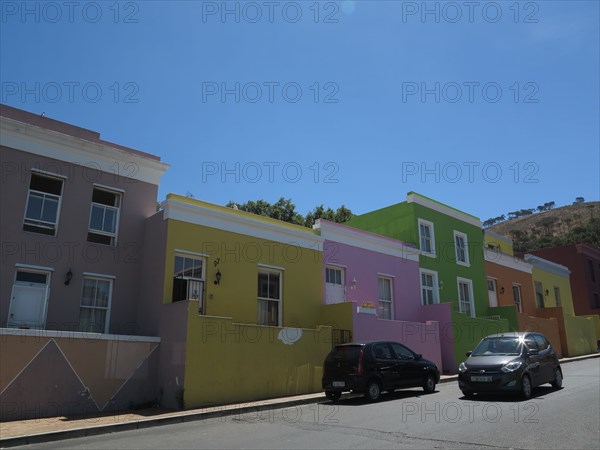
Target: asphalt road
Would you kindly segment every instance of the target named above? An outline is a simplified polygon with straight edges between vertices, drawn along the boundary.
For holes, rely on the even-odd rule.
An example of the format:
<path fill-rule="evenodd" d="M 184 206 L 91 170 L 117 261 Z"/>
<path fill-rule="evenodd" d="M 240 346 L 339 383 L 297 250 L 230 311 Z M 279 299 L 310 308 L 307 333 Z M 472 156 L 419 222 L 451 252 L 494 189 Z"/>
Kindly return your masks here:
<path fill-rule="evenodd" d="M 419 389 L 400 391 L 393 394 L 384 394 L 380 402 L 371 405 L 359 397 L 343 399 L 335 405 L 325 400 L 319 404 L 236 415 L 193 422 L 29 446 L 23 448 L 139 449 L 190 448 L 206 449 L 227 448 L 272 449 L 279 448 L 399 448 L 513 448 L 600 449 L 600 359 L 595 358 L 563 365 L 564 387 L 560 390 L 553 390 L 548 384 L 534 391 L 534 398 L 528 401 L 498 396 L 475 397 L 471 400 L 463 399 L 456 382 L 438 385 L 435 393 L 425 396 Z"/>

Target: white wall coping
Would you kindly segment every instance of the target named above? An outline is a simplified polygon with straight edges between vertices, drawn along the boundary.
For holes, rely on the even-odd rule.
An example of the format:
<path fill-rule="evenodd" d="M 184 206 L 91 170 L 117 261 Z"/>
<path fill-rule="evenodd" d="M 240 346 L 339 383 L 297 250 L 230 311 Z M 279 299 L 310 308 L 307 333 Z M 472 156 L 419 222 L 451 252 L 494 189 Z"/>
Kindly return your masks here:
<path fill-rule="evenodd" d="M 482 229 L 484 224 L 477 218 L 468 214 L 430 199 L 415 192 L 411 192 L 407 194 L 407 203 L 415 203 L 433 210 L 456 219 L 465 222 Z"/>
<path fill-rule="evenodd" d="M 132 152 L 116 148 L 104 143 L 90 141 L 19 121 L 1 115 L 0 120 L 1 139 L 0 145 L 57 160 L 78 165 L 94 164 L 94 169 L 98 169 L 111 174 L 115 174 L 115 163 L 128 164 L 134 164 L 134 171 L 129 175 L 127 170 L 121 167 L 117 176 L 134 179 L 155 185 L 159 185 L 161 175 L 166 172 L 169 165 L 161 161 Z"/>
<path fill-rule="evenodd" d="M 16 328 L 0 328 L 0 336 L 24 336 L 54 338 L 78 339 L 97 340 L 110 340 L 128 342 L 152 342 L 161 343 L 161 337 L 149 336 L 125 335 L 108 334 L 85 332 L 77 332 L 65 330 L 26 329 Z"/>

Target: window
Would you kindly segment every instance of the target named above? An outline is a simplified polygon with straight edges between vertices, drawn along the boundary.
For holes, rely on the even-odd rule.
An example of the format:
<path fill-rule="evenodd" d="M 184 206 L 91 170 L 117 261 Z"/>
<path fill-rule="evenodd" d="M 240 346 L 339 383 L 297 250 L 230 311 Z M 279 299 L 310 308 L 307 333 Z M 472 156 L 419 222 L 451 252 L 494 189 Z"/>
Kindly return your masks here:
<path fill-rule="evenodd" d="M 560 292 L 560 288 L 555 286 L 554 289 L 554 294 L 556 302 L 556 307 L 561 306 L 561 299 Z"/>
<path fill-rule="evenodd" d="M 277 271 L 272 271 L 260 270 L 258 274 L 258 324 L 268 326 L 279 326 L 281 322 L 281 273 Z"/>
<path fill-rule="evenodd" d="M 467 238 L 466 234 L 454 230 L 455 252 L 456 260 L 457 264 L 469 266 L 469 261 L 467 245 Z"/>
<path fill-rule="evenodd" d="M 391 349 L 387 343 L 378 343 L 373 345 L 373 355 L 375 359 L 382 360 L 389 360 L 394 359 L 392 353 Z"/>
<path fill-rule="evenodd" d="M 490 307 L 497 307 L 498 305 L 498 300 L 497 283 L 496 279 L 491 278 L 487 278 L 487 282 L 488 298 Z"/>
<path fill-rule="evenodd" d="M 514 285 L 512 286 L 514 302 L 517 307 L 518 311 L 518 312 L 522 312 L 521 291 L 521 287 L 518 285 Z"/>
<path fill-rule="evenodd" d="M 326 284 L 325 286 L 326 290 L 325 294 L 326 296 L 325 300 L 326 304 L 344 303 L 345 299 L 345 289 L 344 272 L 342 268 L 328 266 L 326 269 Z"/>
<path fill-rule="evenodd" d="M 529 335 L 525 337 L 524 342 L 528 350 L 539 350 L 538 344 L 534 338 L 533 335 Z"/>
<path fill-rule="evenodd" d="M 413 352 L 403 345 L 398 343 L 391 343 L 391 345 L 395 354 L 397 358 L 398 359 L 409 360 L 413 360 L 415 359 L 415 355 Z"/>
<path fill-rule="evenodd" d="M 434 304 L 438 303 L 437 292 L 437 272 L 421 270 L 421 296 L 422 304 L 425 305 Z"/>
<path fill-rule="evenodd" d="M 544 298 L 543 293 L 542 286 L 541 282 L 535 282 L 536 303 L 537 307 L 540 308 L 544 308 Z"/>
<path fill-rule="evenodd" d="M 63 180 L 54 177 L 46 176 L 36 173 L 32 173 L 31 178 L 28 197 L 25 214 L 23 230 L 38 233 L 55 236 L 58 221 L 59 209 L 62 192 Z"/>
<path fill-rule="evenodd" d="M 420 248 L 421 252 L 429 256 L 435 256 L 435 247 L 434 230 L 433 223 L 422 219 L 418 219 L 419 229 Z"/>
<path fill-rule="evenodd" d="M 550 345 L 549 343 L 544 336 L 538 334 L 534 334 L 533 337 L 535 340 L 537 344 L 538 348 L 539 351 L 543 351 L 547 349 Z"/>
<path fill-rule="evenodd" d="M 117 230 L 121 198 L 121 194 L 107 190 L 95 187 L 93 190 L 92 201 L 89 224 L 89 228 L 87 240 L 91 242 L 109 245 L 116 245 Z"/>
<path fill-rule="evenodd" d="M 588 260 L 589 269 L 590 271 L 590 275 L 592 282 L 594 282 L 596 281 L 594 267 L 593 262 L 592 260 Z"/>
<path fill-rule="evenodd" d="M 79 331 L 85 332 L 108 333 L 109 317 L 109 313 L 112 290 L 112 280 L 93 277 L 85 277 L 83 281 L 83 289 L 80 307 Z"/>
<path fill-rule="evenodd" d="M 458 278 L 459 307 L 459 312 L 467 315 L 471 317 L 475 317 L 473 304 L 472 281 L 466 279 Z"/>
<path fill-rule="evenodd" d="M 378 280 L 378 297 L 380 306 L 382 309 L 382 313 L 381 318 L 391 320 L 393 319 L 393 309 L 392 290 L 391 279 L 387 278 L 379 277 Z"/>
<path fill-rule="evenodd" d="M 49 292 L 51 273 L 52 268 L 47 271 L 39 269 L 17 268 L 12 290 L 7 323 L 7 327 L 32 328 L 36 328 L 43 329 L 45 326 Z"/>
<path fill-rule="evenodd" d="M 201 258 L 190 256 L 176 255 L 174 263 L 173 288 L 172 297 L 172 301 L 199 300 L 199 314 L 205 314 L 204 301 L 204 262 Z"/>

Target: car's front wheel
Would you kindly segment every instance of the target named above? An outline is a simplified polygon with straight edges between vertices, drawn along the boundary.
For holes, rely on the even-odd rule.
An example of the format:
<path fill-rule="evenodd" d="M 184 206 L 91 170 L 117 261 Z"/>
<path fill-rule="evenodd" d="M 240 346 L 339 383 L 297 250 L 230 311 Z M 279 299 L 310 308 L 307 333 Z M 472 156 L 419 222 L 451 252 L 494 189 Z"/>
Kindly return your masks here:
<path fill-rule="evenodd" d="M 557 367 L 555 370 L 553 382 L 552 380 L 551 384 L 554 388 L 558 389 L 562 387 L 563 381 L 562 373 L 561 369 Z"/>
<path fill-rule="evenodd" d="M 378 382 L 374 380 L 370 381 L 369 381 L 366 387 L 364 396 L 370 401 L 373 402 L 378 400 L 380 396 L 381 392 L 381 388 Z"/>
<path fill-rule="evenodd" d="M 522 378 L 521 385 L 521 396 L 526 400 L 531 398 L 532 392 L 532 388 L 531 381 L 528 375 L 524 375 Z"/>
<path fill-rule="evenodd" d="M 342 393 L 340 392 L 342 391 L 326 391 L 325 394 L 328 399 L 332 401 L 336 401 L 340 399 Z"/>
<path fill-rule="evenodd" d="M 424 381 L 423 385 L 423 389 L 425 393 L 432 393 L 435 391 L 436 381 L 433 375 L 432 374 L 428 374 Z"/>

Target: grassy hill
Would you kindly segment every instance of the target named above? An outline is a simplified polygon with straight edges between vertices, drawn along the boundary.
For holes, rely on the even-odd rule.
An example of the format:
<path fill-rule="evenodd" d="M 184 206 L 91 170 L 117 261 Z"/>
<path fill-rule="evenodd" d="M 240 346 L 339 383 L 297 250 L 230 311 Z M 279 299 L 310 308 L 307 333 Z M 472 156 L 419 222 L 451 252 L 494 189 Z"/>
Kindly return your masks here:
<path fill-rule="evenodd" d="M 487 228 L 496 233 L 512 238 L 515 245 L 515 250 L 525 252 L 541 248 L 551 247 L 579 242 L 586 242 L 600 248 L 600 202 L 585 202 L 574 205 L 565 206 L 501 222 Z"/>

